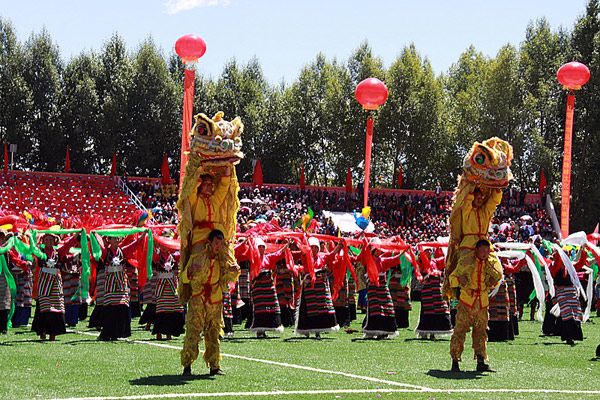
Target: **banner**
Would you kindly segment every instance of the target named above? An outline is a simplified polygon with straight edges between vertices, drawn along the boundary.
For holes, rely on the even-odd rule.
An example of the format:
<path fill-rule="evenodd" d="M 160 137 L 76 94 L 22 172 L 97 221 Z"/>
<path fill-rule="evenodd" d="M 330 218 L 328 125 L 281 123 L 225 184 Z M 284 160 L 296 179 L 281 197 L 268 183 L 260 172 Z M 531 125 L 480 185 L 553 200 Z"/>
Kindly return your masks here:
<path fill-rule="evenodd" d="M 184 89 L 183 119 L 182 128 L 181 146 L 179 187 L 181 191 L 184 176 L 185 174 L 185 167 L 188 159 L 187 154 L 189 151 L 189 136 L 192 126 L 193 103 L 194 87 L 195 71 L 185 68 Z"/>
<path fill-rule="evenodd" d="M 564 150 L 562 172 L 561 208 L 561 238 L 565 239 L 569 234 L 570 195 L 571 175 L 572 147 L 572 138 L 573 120 L 575 96 L 572 94 L 568 95 L 565 129 Z"/>

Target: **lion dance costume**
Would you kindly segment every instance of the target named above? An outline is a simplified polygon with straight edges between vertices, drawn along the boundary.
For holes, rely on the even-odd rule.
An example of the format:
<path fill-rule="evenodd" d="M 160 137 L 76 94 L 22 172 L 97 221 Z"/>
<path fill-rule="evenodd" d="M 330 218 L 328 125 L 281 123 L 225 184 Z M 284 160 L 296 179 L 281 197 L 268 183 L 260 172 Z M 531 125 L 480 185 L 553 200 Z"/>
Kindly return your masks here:
<path fill-rule="evenodd" d="M 233 242 L 236 230 L 236 214 L 240 205 L 238 198 L 239 186 L 234 166 L 243 158 L 241 135 L 244 127 L 239 118 L 229 121 L 223 120 L 223 113 L 219 112 L 211 119 L 202 113 L 195 116 L 195 123 L 190 134 L 190 151 L 177 207 L 181 216 L 178 231 L 181 241 L 180 276 L 178 288 L 178 295 L 182 304 L 188 304 L 186 319 L 186 333 L 180 361 L 184 367 L 189 367 L 198 358 L 198 343 L 204 334 L 205 351 L 203 357 L 210 370 L 219 369 L 220 351 L 219 335 L 223 335 L 222 294 L 228 290 L 228 283 L 236 280 L 239 273 L 231 272 L 228 267 L 236 264 L 233 249 Z M 209 257 L 209 243 L 207 239 L 210 232 L 217 229 L 223 232 L 227 244 L 214 260 Z M 202 175 L 211 175 L 215 188 L 214 192 L 210 196 L 197 193 Z M 200 267 L 200 271 L 188 275 L 188 268 L 195 263 Z M 224 176 L 222 168 L 229 165 L 231 172 L 228 176 Z"/>
<path fill-rule="evenodd" d="M 496 256 L 492 254 L 485 260 L 478 260 L 475 254 L 475 244 L 482 239 L 486 239 L 493 214 L 502 197 L 501 188 L 507 187 L 512 177 L 510 166 L 513 157 L 512 148 L 507 142 L 497 138 L 491 138 L 482 143 L 475 143 L 463 161 L 463 171 L 454 194 L 452 211 L 449 218 L 450 236 L 443 288 L 444 299 L 458 299 L 456 322 L 450 346 L 450 353 L 454 361 L 459 361 L 464 347 L 465 335 L 473 326 L 473 347 L 475 355 L 487 360 L 487 322 L 489 317 L 488 308 L 488 290 L 496 286 L 502 276 L 501 266 Z M 475 188 L 480 188 L 483 198 L 483 205 L 477 208 L 473 206 Z M 458 277 L 467 276 L 467 283 L 461 285 Z"/>

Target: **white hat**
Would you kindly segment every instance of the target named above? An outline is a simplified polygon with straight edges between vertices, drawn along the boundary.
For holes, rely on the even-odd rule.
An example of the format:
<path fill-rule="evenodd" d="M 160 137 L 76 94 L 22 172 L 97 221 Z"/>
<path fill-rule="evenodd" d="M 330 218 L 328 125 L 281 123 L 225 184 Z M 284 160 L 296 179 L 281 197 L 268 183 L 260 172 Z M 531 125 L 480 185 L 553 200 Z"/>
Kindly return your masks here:
<path fill-rule="evenodd" d="M 373 237 L 370 241 L 369 243 L 374 245 L 378 245 L 383 243 L 382 242 L 380 238 L 378 237 Z"/>
<path fill-rule="evenodd" d="M 318 239 L 315 237 L 310 237 L 308 240 L 309 245 L 311 246 L 315 246 L 320 247 L 320 243 Z"/>
<path fill-rule="evenodd" d="M 255 243 L 257 246 L 258 247 L 262 246 L 266 248 L 266 244 L 263 239 L 259 238 L 255 238 Z"/>

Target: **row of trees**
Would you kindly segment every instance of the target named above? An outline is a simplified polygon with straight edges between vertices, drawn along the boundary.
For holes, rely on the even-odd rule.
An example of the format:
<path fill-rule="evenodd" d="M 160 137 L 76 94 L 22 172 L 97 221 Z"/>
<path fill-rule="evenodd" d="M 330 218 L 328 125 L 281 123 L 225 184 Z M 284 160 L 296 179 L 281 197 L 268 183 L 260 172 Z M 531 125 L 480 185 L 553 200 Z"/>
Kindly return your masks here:
<path fill-rule="evenodd" d="M 376 114 L 371 187 L 394 187 L 400 169 L 403 173 L 405 188 L 430 189 L 439 181 L 446 190 L 454 187 L 464 155 L 474 143 L 496 135 L 512 143 L 515 153 L 513 169 L 517 184 L 536 191 L 542 169 L 555 195 L 560 181 L 566 97 L 555 77 L 559 66 L 574 59 L 589 66 L 592 78 L 577 97 L 574 130 L 573 197 L 574 226 L 587 229 L 600 215 L 596 194 L 600 188 L 599 167 L 600 138 L 597 132 L 600 120 L 600 29 L 598 0 L 591 0 L 572 29 L 553 30 L 545 19 L 530 23 L 519 46 L 505 44 L 492 59 L 470 46 L 445 74 L 435 74 L 429 62 L 413 45 L 403 47 L 395 61 L 387 68 L 365 41 L 345 60 L 329 59 L 322 53 L 305 66 L 295 82 L 274 84 L 265 79 L 258 60 L 252 59 L 246 65 L 231 59 L 216 80 L 196 74 L 194 111 L 212 115 L 221 109 L 229 120 L 239 115 L 245 124 L 244 149 L 246 156 L 237 170 L 242 180 L 250 180 L 253 160 L 260 158 L 265 182 L 297 183 L 304 162 L 307 184 L 344 186 L 347 168 L 351 165 L 354 181 L 362 180 L 365 139 L 365 114 L 353 96 L 356 85 L 366 77 L 377 77 L 387 84 L 390 97 Z M 15 168 L 56 171 L 63 169 L 67 144 L 70 148 L 71 172 L 108 174 L 112 157 L 116 151 L 119 174 L 158 176 L 164 153 L 169 155 L 173 173 L 178 168 L 184 69 L 180 59 L 173 53 L 165 57 L 150 37 L 130 52 L 121 37 L 115 33 L 98 53 L 90 51 L 66 61 L 46 30 L 31 35 L 24 43 L 20 43 L 10 22 L 0 18 L 0 131 L 2 139 L 18 145 Z"/>

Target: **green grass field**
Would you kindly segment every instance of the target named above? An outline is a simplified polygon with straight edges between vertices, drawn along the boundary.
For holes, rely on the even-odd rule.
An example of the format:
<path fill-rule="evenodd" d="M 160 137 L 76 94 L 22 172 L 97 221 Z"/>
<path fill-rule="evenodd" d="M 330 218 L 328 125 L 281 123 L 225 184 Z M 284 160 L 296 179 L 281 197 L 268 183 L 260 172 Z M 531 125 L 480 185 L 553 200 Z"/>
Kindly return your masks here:
<path fill-rule="evenodd" d="M 222 366 L 228 376 L 209 377 L 201 361 L 193 366 L 194 377 L 180 377 L 179 350 L 183 337 L 170 341 L 157 341 L 133 320 L 131 341 L 103 342 L 95 340 L 96 331 L 88 329 L 85 320 L 74 330 L 88 334 L 74 333 L 59 336 L 56 342 L 41 341 L 26 328 L 17 328 L 0 337 L 0 399 L 70 399 L 77 398 L 136 399 L 200 397 L 226 399 L 467 399 L 492 398 L 516 399 L 600 398 L 600 375 L 594 349 L 600 342 L 600 331 L 595 323 L 600 320 L 597 316 L 583 326 L 585 340 L 572 347 L 562 343 L 558 337 L 541 337 L 541 324 L 529 321 L 520 322 L 521 334 L 511 343 L 490 343 L 488 349 L 491 365 L 498 373 L 476 373 L 468 336 L 461 373 L 450 373 L 449 338 L 437 341 L 417 340 L 412 329 L 402 329 L 398 337 L 386 341 L 362 340 L 362 334 L 342 331 L 326 335 L 322 340 L 298 338 L 292 335 L 292 328 L 263 341 L 236 325 L 235 338 L 222 340 Z M 413 330 L 417 323 L 419 303 L 412 303 L 411 324 Z M 359 331 L 363 315 L 350 327 Z M 593 394 L 572 391 L 599 391 Z M 561 390 L 572 392 L 551 392 Z"/>

